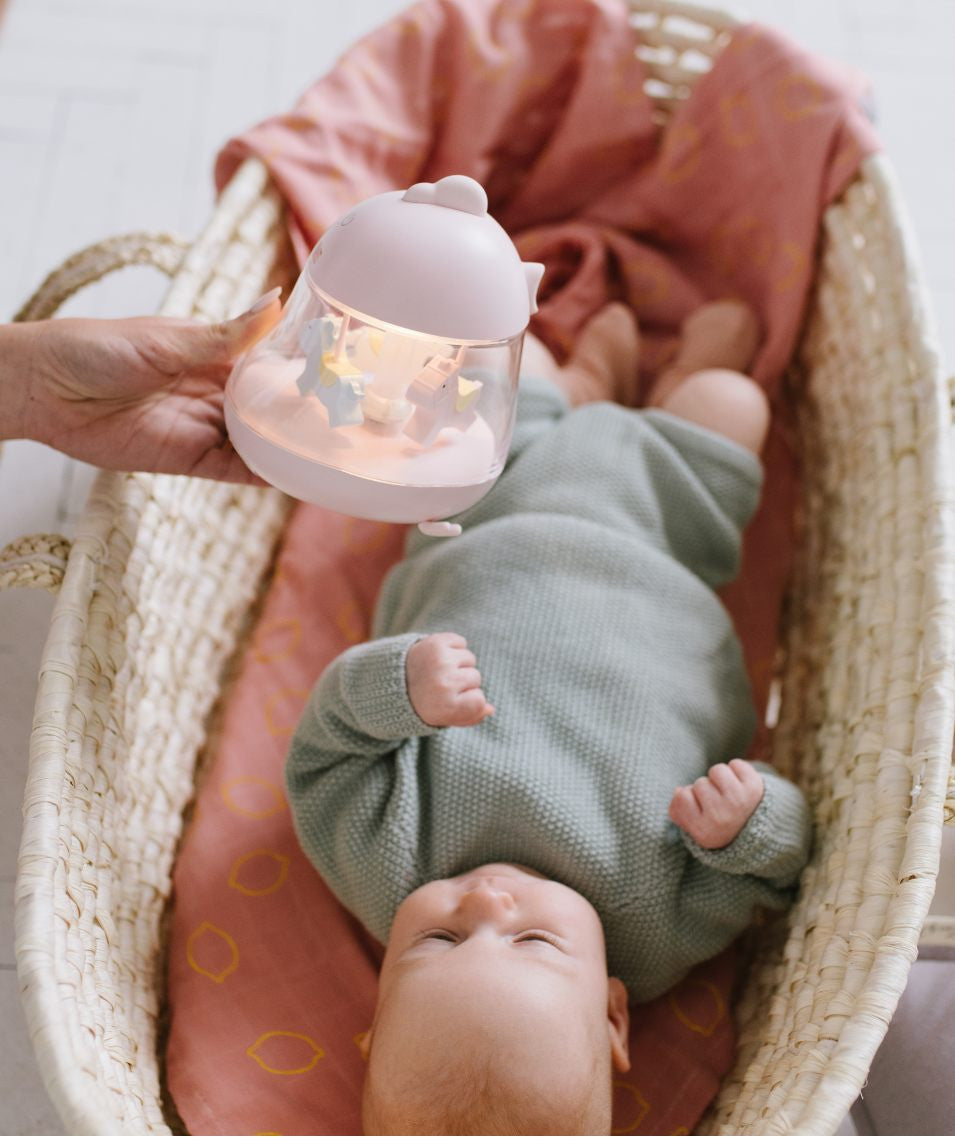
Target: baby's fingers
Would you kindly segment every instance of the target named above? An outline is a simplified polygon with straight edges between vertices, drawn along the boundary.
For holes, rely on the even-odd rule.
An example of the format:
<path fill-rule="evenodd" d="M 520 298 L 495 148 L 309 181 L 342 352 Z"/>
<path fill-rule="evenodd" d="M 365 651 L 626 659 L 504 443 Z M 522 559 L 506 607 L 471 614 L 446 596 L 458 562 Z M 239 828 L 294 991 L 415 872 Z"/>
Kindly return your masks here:
<path fill-rule="evenodd" d="M 475 725 L 481 722 L 486 717 L 494 714 L 494 708 L 487 702 L 483 690 L 477 688 L 462 693 L 456 701 L 455 713 L 452 725 L 466 726 Z"/>
<path fill-rule="evenodd" d="M 724 763 L 719 763 L 710 768 L 707 775 L 710 783 L 723 793 L 731 795 L 740 789 L 740 780 L 732 769 Z"/>
<path fill-rule="evenodd" d="M 729 768 L 739 780 L 742 785 L 750 789 L 764 788 L 763 775 L 748 761 L 739 758 L 731 760 Z"/>
<path fill-rule="evenodd" d="M 671 820 L 681 828 L 687 828 L 700 818 L 701 810 L 692 792 L 692 787 L 678 787 L 675 791 L 669 807 L 669 815 Z"/>
<path fill-rule="evenodd" d="M 482 683 L 481 675 L 477 669 L 473 667 L 464 667 L 457 669 L 454 673 L 454 681 L 459 692 L 464 693 L 481 687 Z"/>
<path fill-rule="evenodd" d="M 702 776 L 696 779 L 690 788 L 694 799 L 700 810 L 705 812 L 709 808 L 711 809 L 721 801 L 723 795 L 720 789 L 707 776 Z"/>

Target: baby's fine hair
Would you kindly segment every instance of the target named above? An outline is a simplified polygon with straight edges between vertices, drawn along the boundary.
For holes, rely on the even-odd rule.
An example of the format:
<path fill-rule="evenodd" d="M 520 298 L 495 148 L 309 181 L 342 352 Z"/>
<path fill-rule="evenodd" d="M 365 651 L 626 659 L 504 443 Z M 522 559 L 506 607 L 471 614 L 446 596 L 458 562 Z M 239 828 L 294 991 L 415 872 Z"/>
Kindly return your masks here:
<path fill-rule="evenodd" d="M 400 1095 L 377 1088 L 371 1068 L 366 1078 L 362 1106 L 364 1134 L 397 1134 L 494 1135 L 609 1134 L 611 1122 L 611 1098 L 610 1075 L 605 1061 L 595 1051 L 586 1076 L 581 1079 L 582 1092 L 575 1095 L 522 1083 L 503 1074 L 491 1053 L 478 1062 L 450 1062 L 440 1078 L 429 1077 L 428 1083 Z"/>

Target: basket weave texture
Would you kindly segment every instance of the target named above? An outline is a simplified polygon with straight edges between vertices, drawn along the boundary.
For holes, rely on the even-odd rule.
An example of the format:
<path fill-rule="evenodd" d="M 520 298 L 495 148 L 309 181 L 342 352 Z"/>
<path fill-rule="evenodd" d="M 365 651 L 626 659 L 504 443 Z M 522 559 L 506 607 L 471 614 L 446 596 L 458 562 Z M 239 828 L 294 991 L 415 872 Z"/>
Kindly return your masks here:
<path fill-rule="evenodd" d="M 804 788 L 813 804 L 818 837 L 798 902 L 786 916 L 756 933 L 754 958 L 738 1008 L 739 1058 L 702 1125 L 701 1133 L 832 1133 L 861 1088 L 906 980 L 936 883 L 955 713 L 955 527 L 949 458 L 949 406 L 913 247 L 890 169 L 882 157 L 868 160 L 842 200 L 826 212 L 817 287 L 797 359 L 804 503 L 799 553 L 782 642 L 779 720 L 773 743 L 774 764 Z M 17 961 L 24 1006 L 44 1081 L 69 1133 L 168 1133 L 160 1090 L 157 1024 L 162 1008 L 162 918 L 182 823 L 225 670 L 239 648 L 289 506 L 279 493 L 176 477 L 100 474 L 70 553 L 43 658 L 32 742 L 17 890 Z M 175 275 L 162 312 L 218 319 L 240 310 L 269 284 L 291 282 L 281 208 L 260 164 L 249 160 L 229 183 L 206 230 L 189 250 L 161 266 Z M 659 0 L 631 3 L 644 37 L 649 90 L 663 116 L 722 46 L 733 19 L 709 9 Z M 26 308 L 31 319 L 47 315 L 72 287 L 55 273 Z M 46 545 L 39 552 L 62 567 L 64 549 Z"/>

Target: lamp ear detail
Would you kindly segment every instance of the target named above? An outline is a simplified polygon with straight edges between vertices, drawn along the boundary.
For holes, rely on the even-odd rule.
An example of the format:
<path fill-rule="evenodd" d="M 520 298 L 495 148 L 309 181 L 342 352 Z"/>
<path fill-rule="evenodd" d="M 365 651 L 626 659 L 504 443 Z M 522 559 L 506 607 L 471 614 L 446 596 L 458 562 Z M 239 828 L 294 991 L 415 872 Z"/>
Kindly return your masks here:
<path fill-rule="evenodd" d="M 480 216 L 486 215 L 488 203 L 487 195 L 483 187 L 475 180 L 465 175 L 449 175 L 434 183 L 418 182 L 404 193 L 402 200 L 407 202 L 437 205 Z"/>
<path fill-rule="evenodd" d="M 544 272 L 545 267 L 542 263 L 534 262 L 522 262 L 528 290 L 528 296 L 531 314 L 538 312 L 537 297 L 537 291 Z"/>

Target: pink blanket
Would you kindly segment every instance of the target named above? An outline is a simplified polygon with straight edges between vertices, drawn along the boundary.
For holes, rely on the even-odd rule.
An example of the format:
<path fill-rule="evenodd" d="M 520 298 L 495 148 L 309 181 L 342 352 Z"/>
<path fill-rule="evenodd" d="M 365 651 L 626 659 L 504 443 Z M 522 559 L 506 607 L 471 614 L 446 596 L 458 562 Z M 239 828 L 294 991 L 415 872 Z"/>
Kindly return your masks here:
<path fill-rule="evenodd" d="M 672 350 L 678 322 L 704 299 L 742 296 L 760 313 L 765 335 L 753 372 L 774 399 L 775 427 L 766 449 L 767 483 L 762 508 L 748 531 L 742 576 L 724 595 L 742 637 L 758 700 L 763 703 L 771 669 L 779 604 L 791 554 L 796 474 L 779 380 L 796 342 L 810 288 L 820 216 L 877 144 L 844 75 L 762 27 L 740 29 L 665 128 L 655 120 L 623 6 L 610 0 L 425 0 L 357 44 L 290 112 L 265 121 L 225 147 L 215 169 L 220 187 L 248 153 L 261 156 L 288 202 L 293 240 L 302 260 L 325 227 L 352 204 L 372 194 L 453 173 L 471 174 L 488 188 L 492 213 L 511 231 L 524 258 L 545 262 L 541 309 L 532 326 L 560 355 L 586 319 L 611 297 L 628 300 L 642 324 L 644 384 Z M 399 553 L 400 531 L 300 507 L 289 524 L 277 579 L 229 706 L 223 736 L 178 862 L 169 970 L 171 1017 L 168 1084 L 192 1132 L 356 1133 L 361 1061 L 353 1037 L 368 1025 L 378 949 L 334 901 L 297 849 L 282 791 L 281 759 L 310 685 L 335 653 L 365 634 L 380 576 Z M 617 1132 L 651 1133 L 693 1128 L 731 1060 L 729 958 L 724 956 L 696 970 L 675 992 L 634 1016 L 635 1068 L 617 1090 Z"/>

